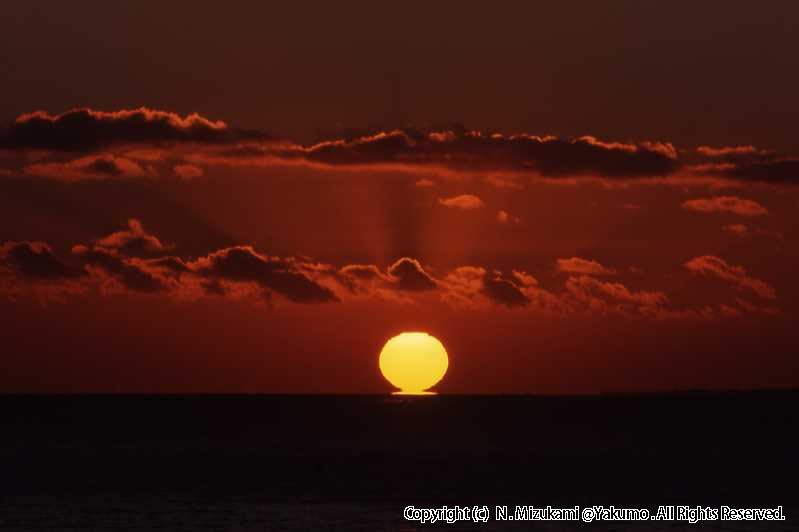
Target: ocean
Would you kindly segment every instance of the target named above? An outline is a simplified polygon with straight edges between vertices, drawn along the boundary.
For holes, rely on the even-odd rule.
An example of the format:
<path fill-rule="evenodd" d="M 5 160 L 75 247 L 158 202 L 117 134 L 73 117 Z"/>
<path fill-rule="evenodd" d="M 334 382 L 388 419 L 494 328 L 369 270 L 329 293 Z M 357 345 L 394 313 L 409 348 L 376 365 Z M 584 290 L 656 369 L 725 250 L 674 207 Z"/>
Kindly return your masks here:
<path fill-rule="evenodd" d="M 439 528 L 450 530 L 576 530 L 799 530 L 799 500 L 797 496 L 799 397 L 798 391 L 761 391 L 753 392 L 706 392 L 559 397 L 541 396 L 208 395 L 0 395 L 3 420 L 0 441 L 0 531 L 121 530 L 218 531 L 319 530 L 405 531 Z M 497 507 L 507 507 L 512 516 L 516 508 L 638 508 L 651 512 L 647 521 L 497 521 Z M 770 508 L 782 506 L 786 521 L 652 521 L 659 507 Z M 404 518 L 407 509 L 488 509 L 488 520 L 424 523 Z"/>

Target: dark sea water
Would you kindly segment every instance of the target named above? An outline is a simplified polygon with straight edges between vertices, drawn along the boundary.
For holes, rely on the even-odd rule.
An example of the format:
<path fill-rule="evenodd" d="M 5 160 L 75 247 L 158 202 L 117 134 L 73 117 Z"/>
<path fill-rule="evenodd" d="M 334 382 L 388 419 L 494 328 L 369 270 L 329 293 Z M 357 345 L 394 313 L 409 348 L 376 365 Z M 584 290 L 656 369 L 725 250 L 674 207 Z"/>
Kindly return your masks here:
<path fill-rule="evenodd" d="M 538 530 L 799 530 L 799 439 L 799 391 L 580 397 L 476 396 L 0 396 L 0 530 L 129 530 L 200 531 L 327 530 L 402 531 L 438 528 L 453 530 L 533 529 Z M 495 505 L 518 505 L 565 507 L 598 505 L 655 509 L 660 505 L 784 507 L 786 522 L 725 522 L 500 522 L 493 519 Z M 493 517 L 486 523 L 471 522 L 423 524 L 404 520 L 403 509 L 410 505 L 420 508 L 487 505 Z"/>

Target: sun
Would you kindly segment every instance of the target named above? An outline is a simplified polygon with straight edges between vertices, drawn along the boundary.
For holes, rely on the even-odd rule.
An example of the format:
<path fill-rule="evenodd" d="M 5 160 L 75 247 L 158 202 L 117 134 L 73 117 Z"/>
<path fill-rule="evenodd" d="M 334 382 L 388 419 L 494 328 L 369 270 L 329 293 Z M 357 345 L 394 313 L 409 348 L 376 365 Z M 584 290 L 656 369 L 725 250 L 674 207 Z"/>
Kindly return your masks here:
<path fill-rule="evenodd" d="M 411 394 L 419 394 L 432 393 L 426 391 L 442 379 L 448 368 L 448 358 L 446 350 L 440 341 L 434 337 L 424 332 L 404 332 L 387 341 L 382 350 L 379 357 L 379 367 L 384 377 L 400 391 L 394 393 Z"/>

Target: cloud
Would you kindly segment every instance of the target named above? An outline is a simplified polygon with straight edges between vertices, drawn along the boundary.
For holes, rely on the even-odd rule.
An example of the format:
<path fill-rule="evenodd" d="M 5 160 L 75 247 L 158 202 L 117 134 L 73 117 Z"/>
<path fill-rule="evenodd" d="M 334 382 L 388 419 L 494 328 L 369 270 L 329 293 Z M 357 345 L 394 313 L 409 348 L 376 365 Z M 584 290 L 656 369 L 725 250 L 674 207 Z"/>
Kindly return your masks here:
<path fill-rule="evenodd" d="M 478 266 L 462 266 L 452 270 L 441 279 L 442 293 L 441 299 L 453 307 L 476 309 L 499 305 L 512 309 L 520 309 L 524 308 L 543 313 L 564 316 L 575 312 L 564 296 L 540 287 L 534 277 L 521 270 L 512 270 L 510 274 L 503 273 L 497 270 L 491 270 Z"/>
<path fill-rule="evenodd" d="M 154 258 L 148 259 L 143 262 L 153 269 L 165 270 L 174 274 L 191 273 L 191 270 L 185 261 L 179 257 L 171 256 Z"/>
<path fill-rule="evenodd" d="M 58 259 L 48 244 L 40 242 L 7 242 L 0 246 L 0 264 L 12 272 L 28 279 L 51 281 L 76 278 L 79 273 Z"/>
<path fill-rule="evenodd" d="M 166 293 L 194 298 L 202 293 L 219 295 L 223 294 L 242 295 L 255 294 L 254 290 L 244 285 L 258 286 L 260 295 L 279 294 L 291 301 L 299 303 L 320 303 L 340 300 L 332 290 L 318 281 L 326 275 L 335 277 L 335 270 L 331 266 L 288 258 L 270 257 L 258 253 L 248 246 L 239 246 L 221 249 L 191 261 L 175 256 L 160 256 L 170 249 L 156 237 L 148 233 L 137 219 L 130 219 L 127 228 L 96 240 L 89 245 L 79 244 L 72 247 L 73 260 L 81 267 L 73 268 L 57 258 L 47 244 L 35 242 L 7 242 L 0 247 L 0 292 L 17 293 L 16 286 L 21 280 L 80 283 L 84 289 L 98 288 L 101 292 L 125 290 L 138 293 Z M 354 268 L 347 271 L 354 275 Z"/>
<path fill-rule="evenodd" d="M 525 293 L 528 287 L 533 287 L 538 283 L 535 279 L 523 272 L 516 272 L 510 277 L 504 277 L 499 271 L 489 271 L 482 267 L 470 266 L 461 266 L 448 273 L 442 281 L 445 290 L 441 299 L 456 307 L 476 308 L 489 304 L 497 304 L 512 308 L 520 308 L 530 305 L 532 299 Z"/>
<path fill-rule="evenodd" d="M 510 215 L 507 211 L 499 210 L 497 213 L 496 219 L 498 223 L 505 224 L 511 221 L 515 223 L 520 223 L 520 218 L 515 216 Z"/>
<path fill-rule="evenodd" d="M 562 138 L 530 134 L 506 135 L 497 133 L 489 135 L 461 128 L 439 131 L 422 131 L 411 129 L 383 131 L 368 135 L 323 141 L 309 146 L 285 143 L 266 146 L 248 145 L 225 150 L 208 159 L 220 164 L 277 164 L 281 162 L 302 162 L 314 165 L 358 167 L 389 167 L 429 171 L 433 169 L 464 173 L 481 173 L 489 183 L 501 188 L 520 188 L 519 175 L 536 175 L 550 181 L 570 182 L 579 177 L 592 177 L 619 180 L 645 179 L 657 183 L 669 183 L 664 178 L 677 177 L 676 183 L 694 182 L 707 184 L 707 178 L 737 180 L 793 183 L 799 180 L 799 159 L 749 147 L 713 148 L 702 146 L 693 151 L 686 150 L 678 151 L 671 143 L 643 141 L 634 143 L 606 142 L 589 135 L 573 138 Z"/>
<path fill-rule="evenodd" d="M 295 303 L 324 303 L 341 300 L 340 294 L 355 297 L 378 297 L 390 301 L 411 303 L 436 288 L 442 300 L 456 307 L 477 308 L 498 305 L 511 309 L 528 308 L 535 311 L 564 316 L 571 315 L 614 314 L 622 316 L 655 319 L 707 319 L 715 317 L 732 317 L 744 312 L 771 314 L 780 312 L 772 306 L 759 306 L 741 300 L 736 307 L 720 305 L 716 312 L 709 306 L 694 308 L 675 308 L 663 292 L 654 290 L 632 290 L 619 282 L 606 282 L 589 275 L 572 275 L 566 281 L 560 293 L 541 288 L 536 278 L 521 270 L 513 270 L 508 274 L 475 266 L 462 266 L 450 271 L 439 282 L 432 278 L 417 260 L 405 257 L 392 264 L 385 273 L 376 265 L 348 265 L 341 268 L 289 258 L 270 257 L 256 252 L 248 245 L 225 248 L 191 261 L 176 257 L 160 257 L 149 259 L 121 256 L 118 251 L 80 245 L 73 247 L 73 253 L 84 265 L 85 275 L 66 268 L 43 243 L 30 246 L 38 256 L 16 268 L 16 273 L 32 282 L 64 284 L 63 293 L 81 294 L 94 285 L 103 292 L 123 290 L 138 293 L 173 295 L 177 297 L 268 297 L 278 294 Z M 702 257 L 688 262 L 686 268 L 711 272 L 767 298 L 769 294 L 758 281 L 747 277 L 740 267 L 696 265 Z M 3 245 L 0 271 L 11 262 L 7 258 L 25 247 L 16 242 Z M 21 296 L 24 292 L 15 289 L 0 274 L 0 291 Z"/>
<path fill-rule="evenodd" d="M 696 152 L 705 162 L 694 166 L 698 170 L 736 180 L 793 184 L 799 182 L 799 158 L 779 153 L 773 150 L 759 149 L 747 144 L 747 146 L 712 148 L 705 146 L 697 147 Z"/>
<path fill-rule="evenodd" d="M 596 261 L 584 259 L 577 257 L 573 257 L 568 259 L 556 259 L 556 269 L 561 272 L 585 274 L 602 276 L 607 275 L 616 275 L 616 270 L 604 267 Z"/>
<path fill-rule="evenodd" d="M 299 263 L 292 259 L 265 256 L 258 253 L 250 246 L 236 246 L 219 250 L 189 263 L 188 266 L 194 273 L 212 280 L 217 279 L 238 282 L 251 282 L 282 295 L 291 301 L 299 303 L 318 303 L 338 301 L 338 297 L 328 288 L 316 282 L 303 272 Z"/>
<path fill-rule="evenodd" d="M 749 235 L 749 230 L 747 226 L 743 224 L 732 224 L 728 225 L 722 226 L 722 230 L 733 234 L 741 238 L 745 237 Z"/>
<path fill-rule="evenodd" d="M 486 273 L 482 279 L 483 287 L 483 292 L 492 300 L 508 307 L 526 306 L 530 303 L 530 299 L 525 295 L 520 286 L 511 280 L 503 278 L 495 272 L 493 275 Z"/>
<path fill-rule="evenodd" d="M 84 107 L 55 115 L 40 111 L 23 115 L 0 132 L 0 152 L 35 154 L 41 158 L 24 169 L 29 174 L 72 180 L 105 177 L 156 177 L 156 170 L 150 165 L 162 164 L 158 175 L 192 179 L 205 173 L 208 165 L 266 165 L 305 164 L 315 167 L 386 168 L 429 173 L 480 174 L 485 181 L 501 188 L 521 188 L 527 175 L 563 183 L 576 182 L 578 178 L 628 181 L 641 179 L 653 183 L 676 183 L 733 180 L 755 182 L 796 183 L 799 179 L 799 158 L 749 146 L 711 147 L 678 150 L 670 142 L 654 141 L 622 142 L 605 141 L 589 135 L 567 138 L 529 134 L 485 134 L 458 126 L 440 130 L 398 129 L 332 139 L 308 145 L 282 140 L 260 131 L 240 129 L 195 113 L 183 116 L 173 112 L 143 108 L 105 112 Z M 96 157 L 104 151 L 103 158 L 86 163 L 82 158 L 65 163 L 64 152 Z M 430 178 L 417 176 L 416 186 L 425 187 L 435 184 Z M 4 168 L 0 173 L 11 176 L 22 168 Z M 124 149 L 124 153 L 108 153 Z"/>
<path fill-rule="evenodd" d="M 736 302 L 740 308 L 748 312 L 755 314 L 772 315 L 776 315 L 780 314 L 779 309 L 773 306 L 759 306 L 751 303 L 741 298 L 736 298 Z"/>
<path fill-rule="evenodd" d="M 719 196 L 717 197 L 696 199 L 685 201 L 682 205 L 683 209 L 696 212 L 707 213 L 722 213 L 726 212 L 748 217 L 754 217 L 768 214 L 768 210 L 765 207 L 753 200 L 743 199 L 736 196 Z"/>
<path fill-rule="evenodd" d="M 539 284 L 537 280 L 531 275 L 524 271 L 513 269 L 512 272 L 512 277 L 517 285 L 522 286 L 535 286 Z"/>
<path fill-rule="evenodd" d="M 87 151 L 116 144 L 188 142 L 205 143 L 228 143 L 245 140 L 268 140 L 272 138 L 262 133 L 229 128 L 224 122 L 209 120 L 195 113 L 182 117 L 176 113 L 143 108 L 106 112 L 86 108 L 74 109 L 59 115 L 51 115 L 43 111 L 22 115 L 4 132 L 0 134 L 0 148 L 15 149 L 36 149 L 74 151 Z"/>
<path fill-rule="evenodd" d="M 417 260 L 405 257 L 398 260 L 388 268 L 388 274 L 395 279 L 397 288 L 406 291 L 426 291 L 436 289 L 438 286 L 434 279 L 428 274 Z"/>
<path fill-rule="evenodd" d="M 468 210 L 481 208 L 484 205 L 482 201 L 479 197 L 469 194 L 464 194 L 450 198 L 438 199 L 439 203 L 447 207 Z"/>
<path fill-rule="evenodd" d="M 377 266 L 373 265 L 352 264 L 343 267 L 339 270 L 337 280 L 347 288 L 350 292 L 360 294 L 371 294 L 383 287 L 387 287 L 392 283 L 392 279 L 388 275 L 383 273 Z"/>
<path fill-rule="evenodd" d="M 126 230 L 115 232 L 108 236 L 95 241 L 95 245 L 106 250 L 115 250 L 127 255 L 137 256 L 156 255 L 165 253 L 169 248 L 163 244 L 158 238 L 146 232 L 143 227 L 140 221 L 136 219 L 130 219 Z"/>
<path fill-rule="evenodd" d="M 134 292 L 153 293 L 166 291 L 167 287 L 163 281 L 153 273 L 149 271 L 136 259 L 122 257 L 113 252 L 99 248 L 89 249 L 85 246 L 75 246 L 72 251 L 85 261 L 87 271 L 97 273 L 104 273 L 126 288 Z"/>
<path fill-rule="evenodd" d="M 348 265 L 340 269 L 340 273 L 345 276 L 363 280 L 383 279 L 384 276 L 378 267 L 374 265 L 363 265 L 356 264 L 352 265 Z"/>
<path fill-rule="evenodd" d="M 428 188 L 433 187 L 437 184 L 432 180 L 424 178 L 423 178 L 416 181 L 415 186 L 421 188 Z"/>
<path fill-rule="evenodd" d="M 772 300 L 776 299 L 776 293 L 773 287 L 761 280 L 749 276 L 746 269 L 741 266 L 732 266 L 722 259 L 718 257 L 710 255 L 695 257 L 685 263 L 684 266 L 690 271 L 700 274 L 707 275 L 711 275 L 735 285 L 739 291 L 749 291 L 764 299 Z"/>
<path fill-rule="evenodd" d="M 142 293 L 180 293 L 196 298 L 198 289 L 207 294 L 221 294 L 226 293 L 245 294 L 248 290 L 241 285 L 249 284 L 259 287 L 261 294 L 277 293 L 292 301 L 300 303 L 318 303 L 339 300 L 331 289 L 319 283 L 313 276 L 322 277 L 331 267 L 289 258 L 270 257 L 258 253 L 249 246 L 238 246 L 221 249 L 192 260 L 174 256 L 163 256 L 171 248 L 165 245 L 155 236 L 148 233 L 137 219 L 129 219 L 127 228 L 96 240 L 89 246 L 81 244 L 73 246 L 73 254 L 88 275 L 84 277 L 86 285 L 98 284 L 102 290 L 119 288 Z M 68 269 L 52 255 L 50 248 L 43 244 L 33 245 L 34 256 L 20 251 L 20 246 L 9 244 L 2 247 L 3 264 L 10 257 L 16 267 L 19 256 L 26 260 L 16 269 L 31 276 L 59 278 L 72 275 Z"/>
<path fill-rule="evenodd" d="M 181 178 L 185 180 L 195 179 L 204 175 L 204 170 L 197 166 L 190 164 L 181 164 L 173 166 L 173 170 L 174 174 Z"/>
<path fill-rule="evenodd" d="M 732 146 L 715 148 L 708 146 L 700 146 L 696 148 L 696 152 L 704 157 L 716 159 L 735 159 L 739 158 L 750 159 L 758 155 L 765 156 L 773 152 L 760 150 L 751 145 L 743 145 L 741 146 Z"/>
<path fill-rule="evenodd" d="M 676 160 L 676 151 L 670 144 L 645 142 L 636 144 L 612 143 L 604 142 L 590 136 L 568 139 L 523 134 L 508 136 L 494 134 L 487 136 L 477 132 L 463 129 L 427 132 L 406 129 L 382 132 L 354 139 L 327 141 L 308 147 L 296 146 L 276 155 L 287 158 L 295 158 L 331 165 L 394 164 L 418 166 L 438 166 L 457 170 L 531 172 L 544 176 L 583 175 L 595 175 L 609 177 L 660 176 L 672 173 L 679 165 Z"/>
<path fill-rule="evenodd" d="M 566 286 L 567 290 L 573 295 L 577 296 L 578 299 L 587 301 L 595 299 L 595 294 L 601 294 L 614 300 L 646 306 L 657 306 L 662 305 L 668 302 L 668 298 L 663 292 L 657 291 L 632 291 L 622 284 L 602 281 L 588 275 L 571 276 L 567 281 Z"/>
<path fill-rule="evenodd" d="M 756 149 L 750 145 L 745 146 L 727 147 L 716 148 L 705 146 L 700 146 L 695 149 L 700 154 L 713 158 L 733 154 L 747 154 L 755 153 Z"/>
<path fill-rule="evenodd" d="M 488 174 L 484 179 L 486 182 L 497 188 L 502 189 L 522 190 L 524 188 L 520 181 L 523 181 L 517 177 L 506 175 Z"/>
<path fill-rule="evenodd" d="M 740 318 L 743 314 L 741 310 L 732 306 L 724 304 L 719 304 L 719 310 L 722 316 L 729 318 Z"/>
<path fill-rule="evenodd" d="M 156 177 L 155 172 L 149 168 L 145 169 L 137 162 L 127 158 L 108 153 L 97 155 L 90 155 L 66 162 L 40 162 L 27 165 L 22 169 L 26 174 L 67 181 L 76 181 L 90 179 L 129 178 Z"/>
<path fill-rule="evenodd" d="M 710 317 L 705 316 L 693 309 L 673 309 L 666 306 L 669 302 L 668 298 L 662 291 L 634 291 L 622 284 L 602 281 L 588 275 L 578 275 L 567 278 L 565 287 L 568 297 L 578 312 L 597 313 L 601 314 L 614 313 L 629 316 L 635 316 L 659 319 L 672 319 Z"/>
<path fill-rule="evenodd" d="M 629 317 L 652 319 L 708 319 L 714 317 L 713 311 L 707 307 L 696 308 L 680 308 L 672 305 L 664 292 L 655 290 L 632 290 L 620 283 L 605 282 L 589 275 L 575 275 L 568 277 L 561 292 L 548 290 L 540 287 L 536 279 L 523 271 L 514 270 L 511 275 L 504 275 L 498 271 L 489 271 L 482 267 L 464 266 L 450 271 L 441 281 L 444 291 L 441 299 L 455 307 L 479 308 L 489 304 L 497 304 L 512 308 L 528 308 L 538 312 L 561 316 L 576 315 L 611 314 Z"/>
<path fill-rule="evenodd" d="M 722 226 L 722 230 L 735 235 L 740 238 L 759 237 L 766 237 L 778 239 L 782 239 L 782 234 L 779 232 L 755 228 L 750 228 L 749 226 L 742 224 L 731 224 Z"/>
<path fill-rule="evenodd" d="M 478 305 L 477 296 L 483 293 L 483 279 L 487 272 L 484 268 L 472 266 L 461 266 L 450 271 L 444 278 L 442 282 L 446 289 L 441 299 L 457 307 L 474 307 Z"/>
<path fill-rule="evenodd" d="M 228 290 L 219 279 L 212 279 L 202 284 L 202 287 L 206 295 L 224 296 L 228 294 Z"/>
<path fill-rule="evenodd" d="M 557 285 L 543 287 L 535 277 L 518 268 L 502 271 L 481 266 L 462 266 L 443 271 L 436 278 L 416 258 L 402 257 L 384 269 L 374 264 L 349 264 L 342 267 L 301 258 L 268 256 L 246 245 L 218 249 L 196 258 L 165 254 L 169 249 L 136 219 L 130 219 L 124 229 L 85 244 L 75 245 L 69 261 L 60 260 L 47 244 L 40 242 L 7 242 L 0 246 L 0 293 L 13 298 L 28 296 L 47 297 L 84 293 L 95 290 L 101 293 L 140 293 L 193 300 L 204 297 L 246 298 L 275 301 L 282 299 L 297 303 L 324 303 L 363 298 L 378 298 L 390 302 L 413 303 L 437 298 L 455 307 L 481 309 L 499 306 L 561 316 L 602 314 L 651 319 L 703 319 L 729 317 L 742 313 L 769 314 L 779 312 L 773 305 L 758 305 L 741 300 L 735 305 L 675 306 L 664 292 L 654 289 L 633 289 L 619 282 L 607 282 L 596 277 L 616 272 L 594 261 L 577 257 L 555 261 L 559 270 L 570 274 L 562 284 L 559 278 L 550 279 Z M 751 277 L 743 267 L 729 265 L 720 258 L 707 255 L 685 262 L 687 270 L 721 279 L 764 300 L 776 300 L 775 291 L 763 281 Z"/>
<path fill-rule="evenodd" d="M 735 166 L 725 171 L 726 175 L 733 178 L 746 180 L 770 182 L 777 183 L 796 184 L 799 180 L 799 159 L 793 158 L 783 158 L 769 161 L 748 163 Z"/>

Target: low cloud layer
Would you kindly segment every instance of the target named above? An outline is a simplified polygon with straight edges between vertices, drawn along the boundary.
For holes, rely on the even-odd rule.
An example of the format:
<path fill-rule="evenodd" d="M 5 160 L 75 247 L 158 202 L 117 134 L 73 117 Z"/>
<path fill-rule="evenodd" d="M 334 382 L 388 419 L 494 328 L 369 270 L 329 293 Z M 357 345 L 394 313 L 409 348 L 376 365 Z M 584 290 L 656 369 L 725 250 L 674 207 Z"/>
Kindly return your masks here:
<path fill-rule="evenodd" d="M 750 275 L 744 267 L 731 265 L 718 257 L 710 255 L 696 257 L 683 264 L 688 272 L 718 279 L 732 286 L 734 291 L 727 301 L 689 307 L 678 305 L 662 290 L 630 288 L 621 272 L 604 266 L 597 261 L 575 257 L 555 261 L 557 271 L 566 274 L 547 287 L 522 269 L 501 271 L 478 266 L 462 266 L 434 274 L 417 259 L 403 256 L 385 268 L 372 264 L 352 264 L 340 266 L 291 257 L 268 256 L 247 245 L 225 247 L 195 258 L 172 255 L 173 248 L 146 230 L 140 221 L 131 218 L 125 228 L 85 244 L 76 244 L 70 253 L 60 257 L 47 244 L 39 242 L 7 242 L 0 246 L 0 292 L 17 298 L 29 288 L 43 287 L 59 293 L 125 293 L 194 299 L 212 297 L 254 298 L 263 301 L 303 304 L 341 303 L 353 298 L 376 298 L 389 302 L 409 304 L 431 298 L 445 302 L 455 308 L 483 308 L 492 306 L 512 310 L 524 309 L 555 315 L 610 314 L 649 319 L 702 319 L 739 317 L 749 313 L 765 314 L 778 312 L 774 306 L 754 304 L 740 297 L 736 292 L 753 295 L 767 302 L 776 301 L 776 290 L 765 282 Z M 613 275 L 613 282 L 602 278 Z"/>
<path fill-rule="evenodd" d="M 480 173 L 498 187 L 516 188 L 520 185 L 509 176 L 529 175 L 550 179 L 589 177 L 611 180 L 633 180 L 676 177 L 724 179 L 755 182 L 796 183 L 799 179 L 799 158 L 750 146 L 679 148 L 666 141 L 610 142 L 589 135 L 571 138 L 518 134 L 485 133 L 460 127 L 438 130 L 399 129 L 305 145 L 290 142 L 261 131 L 239 129 L 194 113 L 185 117 L 171 112 L 143 108 L 110 112 L 91 109 L 78 109 L 55 115 L 40 111 L 23 115 L 0 132 L 0 149 L 18 162 L 0 170 L 3 175 L 27 174 L 63 180 L 167 177 L 192 180 L 205 175 L 211 165 L 258 165 L 305 164 L 320 167 L 390 167 L 421 172 L 415 183 L 422 188 L 436 184 L 427 176 L 432 172 Z M 148 148 L 162 152 L 154 159 Z M 32 152 L 36 152 L 36 161 L 28 160 Z"/>

